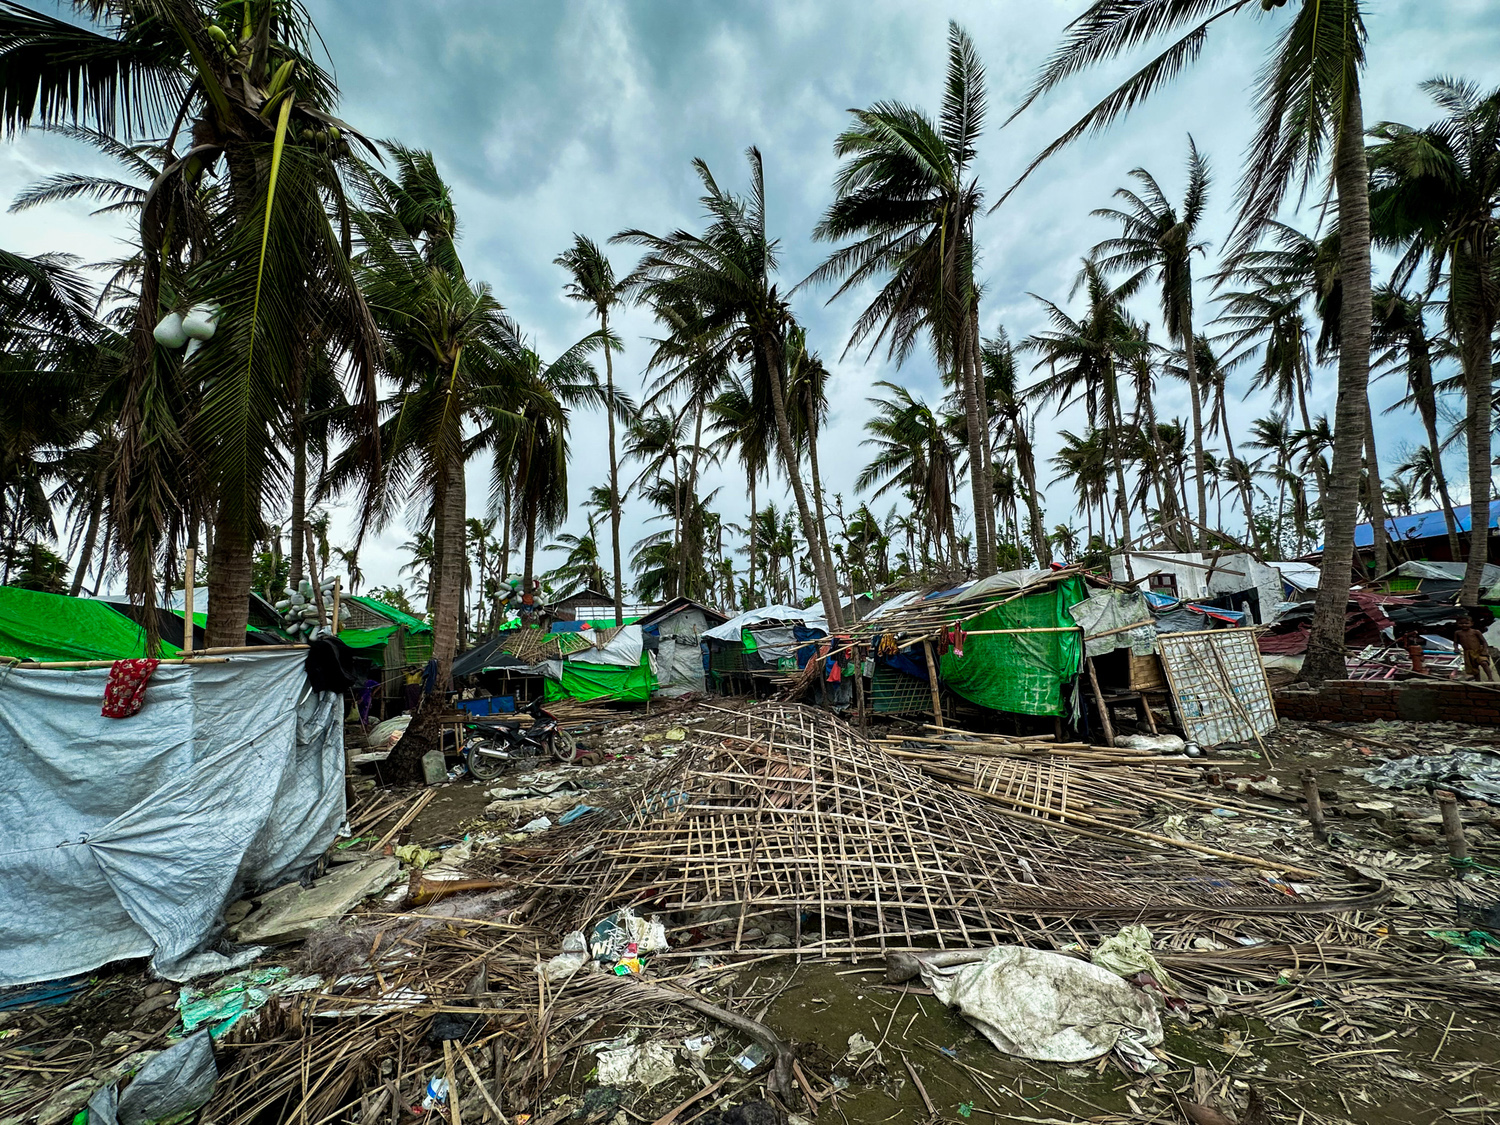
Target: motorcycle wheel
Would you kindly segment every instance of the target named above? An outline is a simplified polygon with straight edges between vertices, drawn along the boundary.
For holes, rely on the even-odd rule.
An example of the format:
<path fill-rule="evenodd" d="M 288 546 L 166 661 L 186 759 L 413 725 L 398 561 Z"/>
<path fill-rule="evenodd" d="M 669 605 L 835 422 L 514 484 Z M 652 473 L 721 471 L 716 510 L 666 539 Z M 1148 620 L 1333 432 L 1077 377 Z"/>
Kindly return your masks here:
<path fill-rule="evenodd" d="M 472 745 L 464 753 L 470 772 L 476 780 L 488 781 L 499 777 L 509 765 L 509 758 L 499 758 L 486 754 L 476 753 L 477 747 Z"/>
<path fill-rule="evenodd" d="M 578 759 L 580 752 L 577 740 L 572 734 L 564 731 L 558 731 L 553 737 L 552 749 L 554 758 L 561 762 L 571 764 Z"/>

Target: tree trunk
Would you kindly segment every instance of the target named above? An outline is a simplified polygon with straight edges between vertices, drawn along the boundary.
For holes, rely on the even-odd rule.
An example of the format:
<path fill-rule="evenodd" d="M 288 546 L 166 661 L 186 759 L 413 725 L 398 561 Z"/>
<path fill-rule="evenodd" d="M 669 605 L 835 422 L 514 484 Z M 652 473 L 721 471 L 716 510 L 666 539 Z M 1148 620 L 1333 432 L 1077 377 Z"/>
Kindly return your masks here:
<path fill-rule="evenodd" d="M 500 583 L 503 587 L 509 578 L 509 569 L 512 544 L 512 494 L 508 484 L 502 493 L 503 509 L 503 522 L 501 546 Z M 505 596 L 502 591 L 501 598 Z"/>
<path fill-rule="evenodd" d="M 1029 519 L 1030 536 L 1039 568 L 1048 568 L 1054 559 L 1048 542 L 1036 484 L 1036 473 L 1034 452 L 1030 439 L 1021 420 L 1017 418 L 1014 425 L 1014 454 L 1017 469 L 1024 490 Z"/>
<path fill-rule="evenodd" d="M 699 494 L 699 475 L 702 428 L 706 405 L 700 395 L 697 403 L 694 433 L 694 444 L 689 469 L 690 489 L 689 496 L 695 503 Z M 682 593 L 687 597 L 701 597 L 701 590 L 695 585 L 690 586 L 684 581 Z M 688 560 L 684 551 L 679 564 L 681 572 L 685 579 L 688 572 Z M 699 561 L 703 559 L 707 544 L 699 544 Z"/>
<path fill-rule="evenodd" d="M 103 505 L 103 491 L 97 491 L 90 509 L 89 522 L 85 532 L 79 561 L 77 565 L 70 590 L 70 595 L 74 597 L 79 596 L 91 562 L 99 528 Z"/>
<path fill-rule="evenodd" d="M 1466 294 L 1457 316 L 1468 401 L 1466 416 L 1470 494 L 1470 546 L 1460 598 L 1461 605 L 1477 606 L 1488 550 L 1491 503 L 1491 475 L 1493 471 L 1492 414 L 1492 336 L 1495 319 L 1489 294 L 1496 283 L 1489 275 L 1491 262 L 1460 247 L 1453 255 L 1451 287 Z"/>
<path fill-rule="evenodd" d="M 307 455 L 304 427 L 305 404 L 294 389 L 292 429 L 293 466 L 290 526 L 292 548 L 289 559 L 288 587 L 295 593 L 303 575 L 302 551 L 297 548 L 303 538 L 306 519 Z M 267 590 L 268 597 L 272 591 Z"/>
<path fill-rule="evenodd" d="M 978 299 L 976 295 L 969 317 L 969 338 L 970 360 L 973 367 L 981 437 L 981 445 L 984 455 L 984 478 L 989 491 L 985 494 L 992 568 L 998 566 L 995 555 L 997 550 L 996 522 L 993 498 L 993 453 L 992 449 L 988 397 L 983 378 L 982 358 L 982 347 L 979 329 Z"/>
<path fill-rule="evenodd" d="M 618 483 L 618 465 L 615 410 L 615 392 L 612 368 L 612 351 L 608 344 L 608 310 L 600 310 L 601 330 L 606 335 L 605 354 L 608 401 L 607 410 L 607 432 L 608 436 L 611 540 L 613 563 L 613 592 L 616 626 L 623 622 L 623 594 L 622 557 L 620 540 L 621 506 Z"/>
<path fill-rule="evenodd" d="M 537 517 L 534 508 L 528 504 L 524 513 L 524 533 L 522 595 L 530 591 L 533 578 L 533 573 Z"/>
<path fill-rule="evenodd" d="M 976 357 L 971 356 L 972 349 L 969 344 L 969 333 L 966 325 L 958 348 L 953 352 L 963 392 L 974 520 L 977 577 L 982 578 L 994 573 L 993 558 L 989 536 L 991 503 L 993 486 L 986 474 L 985 444 L 979 405 L 980 393 L 975 380 Z"/>
<path fill-rule="evenodd" d="M 1121 536 L 1125 550 L 1134 550 L 1129 515 L 1130 502 L 1124 476 L 1124 453 L 1117 448 L 1115 454 L 1109 458 L 1113 461 L 1116 478 L 1119 511 L 1121 520 Z M 1113 359 L 1109 359 L 1108 366 L 1107 406 L 1111 426 L 1117 443 L 1123 439 L 1123 416 Z"/>
<path fill-rule="evenodd" d="M 1361 455 L 1364 445 L 1372 311 L 1371 288 L 1369 185 L 1360 94 L 1357 88 L 1349 93 L 1337 145 L 1335 174 L 1340 228 L 1340 274 L 1343 292 L 1340 319 L 1341 338 L 1332 469 L 1322 503 L 1325 526 L 1321 576 L 1302 677 L 1316 686 L 1325 680 L 1345 677 L 1345 621 L 1354 560 L 1354 532 L 1357 521 Z"/>
<path fill-rule="evenodd" d="M 433 656 L 437 661 L 437 691 L 442 692 L 452 688 L 451 668 L 457 648 L 460 606 L 463 594 L 466 553 L 466 487 L 462 454 L 454 452 L 443 470 L 445 477 L 442 499 L 435 508 L 433 535 L 435 553 L 440 561 L 435 563 L 432 580 L 436 589 L 432 618 L 433 630 Z M 443 545 L 438 553 L 438 542 Z"/>
<path fill-rule="evenodd" d="M 836 575 L 828 543 L 828 535 L 818 458 L 816 404 L 809 401 L 807 405 L 807 414 L 809 465 L 812 481 L 817 525 L 820 538 L 821 561 L 832 581 L 833 587 L 837 590 Z M 841 612 L 838 625 L 843 625 Z M 831 628 L 836 623 L 830 621 Z"/>
<path fill-rule="evenodd" d="M 1367 392 L 1366 397 L 1366 451 L 1368 507 L 1371 516 L 1375 570 L 1377 575 L 1383 575 L 1389 570 L 1390 558 L 1384 506 L 1383 487 L 1380 471 L 1372 415 Z"/>
<path fill-rule="evenodd" d="M 248 598 L 253 570 L 253 543 L 250 537 L 237 528 L 228 525 L 221 514 L 216 521 L 208 578 L 209 602 L 207 609 L 206 647 L 241 647 L 245 645 L 249 605 Z"/>
<path fill-rule="evenodd" d="M 114 530 L 113 508 L 106 518 L 103 537 L 100 547 L 100 561 L 92 591 L 94 597 L 98 596 L 108 569 L 111 545 L 113 540 Z"/>
<path fill-rule="evenodd" d="M 756 548 L 757 504 L 756 478 L 759 473 L 751 472 L 749 477 L 750 522 L 748 532 L 749 561 L 746 603 L 741 610 L 747 610 L 757 607 L 756 584 Z"/>
<path fill-rule="evenodd" d="M 784 467 L 790 481 L 806 541 L 810 544 L 818 543 L 817 531 L 800 474 L 785 401 L 783 369 L 784 349 L 780 340 L 768 345 L 764 343 L 762 360 L 766 365 L 777 431 L 778 444 Z M 815 574 L 829 627 L 837 627 L 839 603 L 836 591 L 822 565 L 820 553 L 814 547 L 813 558 Z"/>
<path fill-rule="evenodd" d="M 1407 375 L 1412 396 L 1422 420 L 1430 453 L 1434 477 L 1442 508 L 1452 558 L 1456 561 L 1463 557 L 1456 518 L 1441 457 L 1441 443 L 1437 430 L 1437 413 L 1431 366 L 1430 345 L 1424 331 L 1419 326 L 1407 334 L 1406 348 L 1408 353 Z"/>
<path fill-rule="evenodd" d="M 1198 534 L 1192 538 L 1206 549 L 1208 545 L 1208 515 L 1204 460 L 1201 397 L 1196 351 L 1196 342 L 1192 327 L 1191 304 L 1190 300 L 1184 313 L 1183 326 L 1185 337 L 1183 341 L 1185 367 L 1189 383 L 1193 449 L 1193 462 L 1197 504 L 1198 524 Z"/>

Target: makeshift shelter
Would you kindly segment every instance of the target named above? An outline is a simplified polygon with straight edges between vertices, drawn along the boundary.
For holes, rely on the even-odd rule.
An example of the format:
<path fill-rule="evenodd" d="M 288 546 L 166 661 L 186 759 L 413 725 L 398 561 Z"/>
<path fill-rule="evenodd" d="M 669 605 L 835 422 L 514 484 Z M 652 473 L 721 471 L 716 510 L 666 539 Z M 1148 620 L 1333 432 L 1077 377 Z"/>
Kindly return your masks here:
<path fill-rule="evenodd" d="M 145 657 L 145 629 L 103 600 L 78 598 L 6 586 L 0 588 L 0 658 L 27 661 L 112 660 Z M 163 639 L 155 656 L 177 656 L 179 646 Z"/>
<path fill-rule="evenodd" d="M 703 658 L 702 637 L 707 630 L 725 624 L 729 619 L 718 611 L 685 597 L 677 597 L 639 620 L 647 649 L 656 656 L 657 695 L 674 696 L 705 691 L 705 666 Z"/>
<path fill-rule="evenodd" d="M 405 683 L 407 677 L 420 672 L 432 656 L 433 634 L 431 624 L 384 602 L 366 596 L 346 595 L 341 598 L 341 607 L 348 607 L 347 625 L 340 630 L 339 639 L 355 651 L 361 670 L 379 683 L 375 695 L 381 704 L 379 710 L 382 715 L 400 712 L 406 706 Z"/>
<path fill-rule="evenodd" d="M 701 634 L 707 662 L 706 673 L 708 686 L 721 694 L 753 693 L 757 683 L 804 668 L 816 651 L 816 642 L 829 634 L 827 623 L 819 609 L 771 605 L 745 612 Z"/>
<path fill-rule="evenodd" d="M 928 663 L 929 654 L 944 686 L 971 703 L 997 711 L 1034 716 L 1062 716 L 1076 710 L 1065 690 L 1081 669 L 1080 630 L 1067 611 L 1087 596 L 1079 570 L 1023 570 L 996 574 L 980 581 L 925 594 L 906 592 L 887 601 L 849 629 L 854 641 L 868 643 L 875 653 L 871 703 L 877 712 L 929 709 L 932 705 Z M 923 703 L 919 683 L 930 701 Z"/>
<path fill-rule="evenodd" d="M 1442 509 L 1410 514 L 1386 519 L 1386 530 L 1389 539 L 1399 552 L 1436 561 L 1453 561 L 1451 547 L 1447 537 L 1446 520 Z M 1500 563 L 1500 538 L 1490 533 L 1500 526 L 1500 500 L 1492 500 L 1488 522 L 1482 537 L 1487 546 L 1487 561 Z M 1455 505 L 1453 511 L 1461 548 L 1466 551 L 1472 524 L 1470 505 Z M 1362 523 L 1355 527 L 1354 544 L 1357 550 L 1372 550 L 1374 540 L 1372 523 Z"/>
<path fill-rule="evenodd" d="M 546 659 L 546 699 L 551 700 L 647 702 L 657 683 L 650 653 L 646 651 L 640 624 L 611 628 L 552 634 L 561 650 L 572 640 L 575 645 L 555 659 Z M 576 639 L 583 639 L 583 647 L 576 647 Z"/>
<path fill-rule="evenodd" d="M 172 979 L 226 968 L 225 958 L 207 952 L 225 907 L 248 892 L 293 882 L 314 865 L 333 841 L 345 814 L 342 698 L 310 690 L 303 651 L 248 651 L 158 667 L 146 688 L 144 709 L 128 719 L 100 715 L 110 670 L 12 669 L 0 683 L 0 884 L 7 888 L 0 909 L 0 987 L 85 973 L 114 960 L 151 957 L 155 971 Z"/>
<path fill-rule="evenodd" d="M 1286 582 L 1277 568 L 1243 552 L 1201 552 L 1129 551 L 1111 555 L 1111 576 L 1116 582 L 1143 586 L 1148 592 L 1165 595 L 1183 602 L 1212 605 L 1220 609 L 1248 613 L 1252 624 L 1268 623 L 1274 619 L 1276 607 L 1285 600 Z"/>

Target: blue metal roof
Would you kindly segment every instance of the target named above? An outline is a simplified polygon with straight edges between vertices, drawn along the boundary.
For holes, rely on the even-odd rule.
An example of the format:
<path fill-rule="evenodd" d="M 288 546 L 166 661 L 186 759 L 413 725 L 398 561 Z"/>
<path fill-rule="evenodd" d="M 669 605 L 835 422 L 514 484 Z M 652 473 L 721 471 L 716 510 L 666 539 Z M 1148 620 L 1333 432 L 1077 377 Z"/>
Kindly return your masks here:
<path fill-rule="evenodd" d="M 1446 525 L 1441 509 L 1407 516 L 1396 516 L 1386 520 L 1387 532 L 1392 539 L 1412 540 L 1447 536 Z M 1356 526 L 1354 540 L 1355 547 L 1373 547 L 1373 527 L 1369 522 Z M 1454 513 L 1459 532 L 1470 531 L 1470 505 L 1454 506 Z M 1500 526 L 1500 500 L 1491 501 L 1489 528 Z"/>

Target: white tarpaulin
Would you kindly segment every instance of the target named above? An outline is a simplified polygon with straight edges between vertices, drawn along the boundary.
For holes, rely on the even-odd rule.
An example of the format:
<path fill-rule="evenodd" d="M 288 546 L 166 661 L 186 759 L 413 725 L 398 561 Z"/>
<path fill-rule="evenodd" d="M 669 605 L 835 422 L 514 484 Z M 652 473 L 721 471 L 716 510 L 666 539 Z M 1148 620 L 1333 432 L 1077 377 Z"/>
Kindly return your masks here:
<path fill-rule="evenodd" d="M 601 648 L 588 648 L 569 654 L 567 659 L 583 663 L 611 665 L 634 668 L 640 665 L 643 648 L 643 637 L 641 627 L 637 624 L 622 626 L 617 634 Z"/>
<path fill-rule="evenodd" d="M 316 862 L 334 838 L 345 813 L 341 696 L 309 692 L 302 651 L 234 655 L 225 662 L 159 666 L 146 689 L 144 710 L 125 720 L 100 715 L 109 670 L 11 670 L 0 681 L 0 916 L 0 987 L 42 981 L 89 971 L 111 961 L 150 956 L 161 975 L 179 976 L 210 964 L 188 962 L 216 936 L 224 907 L 247 891 L 289 883 Z"/>
<path fill-rule="evenodd" d="M 1133 1058 L 1150 1059 L 1145 1049 L 1163 1042 L 1163 1030 L 1152 1000 L 1107 969 L 1056 953 L 1012 946 L 996 946 L 979 961 L 950 967 L 921 963 L 921 977 L 942 1003 L 955 1008 L 1000 1050 L 1018 1057 L 1065 1063 L 1091 1060 L 1118 1046 Z"/>
<path fill-rule="evenodd" d="M 827 632 L 827 621 L 818 608 L 803 609 L 784 605 L 772 605 L 747 611 L 719 626 L 705 631 L 702 636 L 706 638 L 729 642 L 740 641 L 742 629 L 760 622 L 799 622 L 806 626 Z"/>

